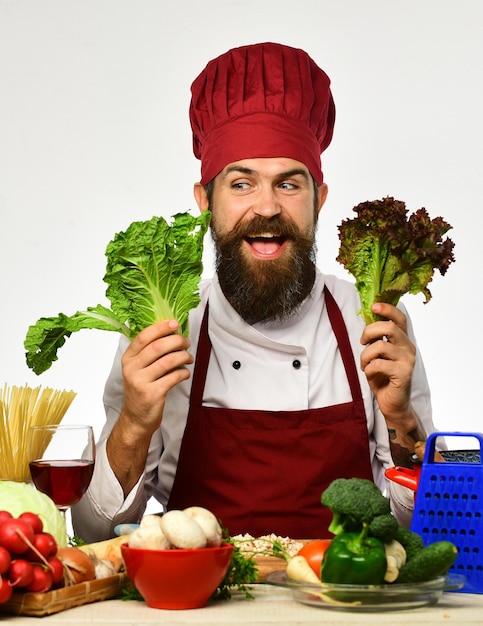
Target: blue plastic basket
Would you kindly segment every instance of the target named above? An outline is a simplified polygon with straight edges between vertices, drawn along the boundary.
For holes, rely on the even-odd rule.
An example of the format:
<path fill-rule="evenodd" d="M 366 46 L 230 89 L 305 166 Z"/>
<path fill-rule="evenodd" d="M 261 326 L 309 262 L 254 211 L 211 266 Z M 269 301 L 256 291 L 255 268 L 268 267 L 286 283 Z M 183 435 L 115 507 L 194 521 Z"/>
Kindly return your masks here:
<path fill-rule="evenodd" d="M 483 468 L 481 450 L 483 446 L 483 435 L 479 433 L 449 432 L 438 432 L 429 436 L 426 443 L 425 452 L 420 474 L 411 529 L 421 535 L 425 545 L 438 541 L 449 540 L 458 547 L 458 556 L 450 571 L 465 575 L 467 582 L 460 592 L 473 593 L 483 593 Z M 437 438 L 457 437 L 474 438 L 478 441 L 479 449 L 478 461 L 469 462 L 445 460 L 444 462 L 433 461 Z"/>

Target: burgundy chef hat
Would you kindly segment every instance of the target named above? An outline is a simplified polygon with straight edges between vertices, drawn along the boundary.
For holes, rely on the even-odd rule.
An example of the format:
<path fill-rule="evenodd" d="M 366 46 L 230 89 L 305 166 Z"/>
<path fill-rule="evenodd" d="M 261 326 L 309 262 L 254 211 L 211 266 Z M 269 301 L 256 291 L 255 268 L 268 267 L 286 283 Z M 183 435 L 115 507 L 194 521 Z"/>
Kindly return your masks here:
<path fill-rule="evenodd" d="M 193 148 L 196 158 L 201 159 L 201 183 L 205 184 L 215 177 L 227 164 L 246 158 L 285 157 L 297 160 L 305 164 L 319 185 L 323 182 L 320 155 L 328 146 L 332 138 L 335 116 L 335 108 L 330 89 L 330 79 L 303 50 L 274 43 L 261 43 L 233 49 L 211 61 L 193 83 L 191 89 L 190 120 L 193 133 Z"/>

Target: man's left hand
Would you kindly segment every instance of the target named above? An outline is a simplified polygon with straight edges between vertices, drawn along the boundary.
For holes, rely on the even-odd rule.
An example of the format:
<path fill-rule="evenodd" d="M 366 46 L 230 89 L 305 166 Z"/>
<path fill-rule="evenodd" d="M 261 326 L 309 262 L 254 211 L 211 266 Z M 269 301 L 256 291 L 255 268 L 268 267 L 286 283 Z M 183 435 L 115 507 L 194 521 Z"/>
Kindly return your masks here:
<path fill-rule="evenodd" d="M 407 333 L 407 320 L 405 314 L 395 306 L 383 303 L 373 304 L 372 310 L 386 320 L 375 322 L 366 326 L 361 338 L 361 343 L 366 346 L 361 355 L 361 367 L 377 400 L 380 409 L 389 422 L 397 422 L 401 419 L 412 414 L 410 397 L 412 376 L 416 360 L 416 348 Z"/>

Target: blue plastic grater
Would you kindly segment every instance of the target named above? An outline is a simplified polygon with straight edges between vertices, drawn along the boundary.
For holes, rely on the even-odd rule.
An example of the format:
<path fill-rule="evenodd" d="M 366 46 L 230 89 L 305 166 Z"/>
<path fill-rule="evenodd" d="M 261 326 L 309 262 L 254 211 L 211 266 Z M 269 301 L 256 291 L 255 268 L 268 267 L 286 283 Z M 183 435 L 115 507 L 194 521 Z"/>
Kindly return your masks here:
<path fill-rule="evenodd" d="M 430 435 L 427 440 L 415 498 L 415 506 L 411 526 L 411 530 L 421 535 L 425 545 L 438 541 L 449 540 L 458 547 L 458 556 L 450 571 L 465 575 L 467 582 L 460 592 L 473 593 L 483 593 L 483 468 L 482 459 L 483 435 L 478 433 L 450 432 L 438 432 Z M 445 456 L 445 462 L 433 461 L 437 438 L 457 437 L 474 438 L 478 441 L 480 453 L 477 462 L 452 461 L 450 456 Z"/>

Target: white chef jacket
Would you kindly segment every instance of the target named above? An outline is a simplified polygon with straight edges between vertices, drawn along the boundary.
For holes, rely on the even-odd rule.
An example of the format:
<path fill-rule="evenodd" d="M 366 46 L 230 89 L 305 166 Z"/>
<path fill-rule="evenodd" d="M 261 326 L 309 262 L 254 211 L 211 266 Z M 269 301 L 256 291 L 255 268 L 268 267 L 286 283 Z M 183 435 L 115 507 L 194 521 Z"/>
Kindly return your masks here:
<path fill-rule="evenodd" d="M 195 355 L 203 312 L 209 296 L 209 333 L 212 344 L 212 350 L 202 403 L 208 406 L 277 411 L 294 411 L 345 403 L 352 399 L 345 371 L 325 307 L 324 284 L 328 287 L 342 312 L 357 365 L 363 347 L 359 342 L 365 323 L 357 313 L 360 308 L 359 297 L 352 283 L 317 271 L 316 280 L 310 296 L 302 304 L 294 316 L 285 323 L 260 323 L 252 326 L 243 321 L 226 300 L 216 278 L 200 283 L 201 304 L 191 312 L 189 320 L 191 351 Z M 112 537 L 115 524 L 138 521 L 142 516 L 149 498 L 153 496 L 162 506 L 166 505 L 174 479 L 179 451 L 188 413 L 191 379 L 182 382 L 169 392 L 161 425 L 152 438 L 144 473 L 126 499 L 107 459 L 105 442 L 123 407 L 123 390 L 121 357 L 129 342 L 122 336 L 105 389 L 104 398 L 107 419 L 97 445 L 96 467 L 89 489 L 81 501 L 72 511 L 75 533 L 88 542 Z M 400 522 L 409 525 L 413 506 L 414 492 L 384 479 L 384 470 L 394 465 L 390 452 L 387 427 L 363 372 L 358 368 L 367 419 L 372 467 L 375 481 L 391 500 L 393 509 Z M 412 403 L 428 434 L 435 431 L 432 419 L 430 393 L 422 360 L 418 350 L 411 391 Z M 408 334 L 415 344 L 411 323 L 408 318 Z M 293 360 L 299 361 L 301 366 L 294 368 Z"/>

